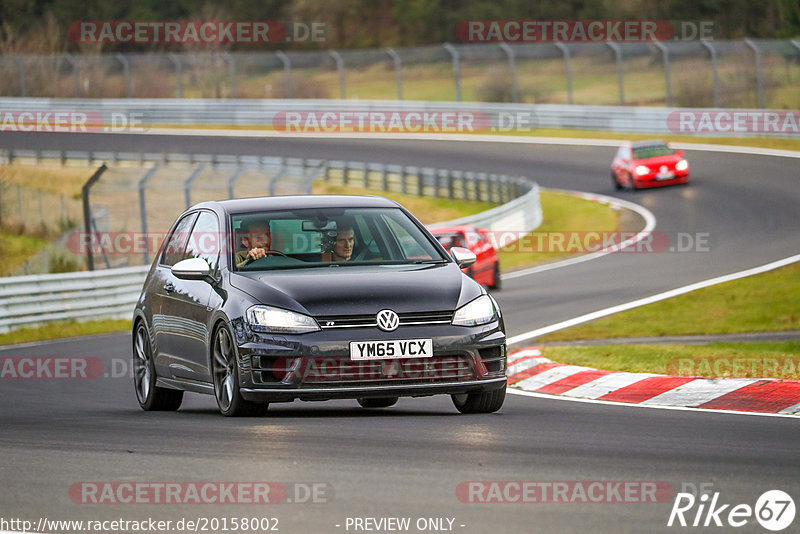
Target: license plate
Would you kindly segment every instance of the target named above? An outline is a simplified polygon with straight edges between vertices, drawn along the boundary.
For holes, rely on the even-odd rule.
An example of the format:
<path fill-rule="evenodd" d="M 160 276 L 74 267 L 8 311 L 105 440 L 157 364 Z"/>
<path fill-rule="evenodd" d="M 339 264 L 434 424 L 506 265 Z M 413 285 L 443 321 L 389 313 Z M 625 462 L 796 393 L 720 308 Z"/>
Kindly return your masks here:
<path fill-rule="evenodd" d="M 410 340 L 366 341 L 356 341 L 350 343 L 350 352 L 351 360 L 367 360 L 382 359 L 405 358 L 427 358 L 433 356 L 433 346 L 432 339 L 412 339 Z"/>
<path fill-rule="evenodd" d="M 667 173 L 660 173 L 656 176 L 658 180 L 663 180 L 670 179 L 674 178 L 674 173 L 670 172 L 665 172 Z"/>

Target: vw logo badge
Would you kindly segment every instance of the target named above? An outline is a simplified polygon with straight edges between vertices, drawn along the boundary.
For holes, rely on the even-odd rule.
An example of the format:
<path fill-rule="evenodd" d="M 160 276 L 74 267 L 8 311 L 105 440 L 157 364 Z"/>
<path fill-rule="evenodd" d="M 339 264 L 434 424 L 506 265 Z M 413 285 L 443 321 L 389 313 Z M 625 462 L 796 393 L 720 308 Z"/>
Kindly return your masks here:
<path fill-rule="evenodd" d="M 387 309 L 378 312 L 376 317 L 377 321 L 377 326 L 382 330 L 388 332 L 393 331 L 397 329 L 399 325 L 399 317 L 394 311 Z"/>

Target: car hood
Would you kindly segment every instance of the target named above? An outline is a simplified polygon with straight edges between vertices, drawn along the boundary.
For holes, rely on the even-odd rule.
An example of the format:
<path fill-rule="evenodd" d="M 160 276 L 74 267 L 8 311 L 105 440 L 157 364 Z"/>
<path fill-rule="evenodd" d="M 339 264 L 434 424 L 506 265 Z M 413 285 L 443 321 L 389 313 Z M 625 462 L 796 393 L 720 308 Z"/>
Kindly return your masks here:
<path fill-rule="evenodd" d="M 249 294 L 258 302 L 316 316 L 372 314 L 386 308 L 401 312 L 453 310 L 479 296 L 483 291 L 479 285 L 467 276 L 453 263 L 439 264 L 388 266 L 349 266 L 231 273 L 230 278 L 231 285 Z"/>
<path fill-rule="evenodd" d="M 673 166 L 682 159 L 681 157 L 673 154 L 673 155 L 660 156 L 642 159 L 634 160 L 633 165 L 646 165 L 652 167 L 663 165 Z"/>

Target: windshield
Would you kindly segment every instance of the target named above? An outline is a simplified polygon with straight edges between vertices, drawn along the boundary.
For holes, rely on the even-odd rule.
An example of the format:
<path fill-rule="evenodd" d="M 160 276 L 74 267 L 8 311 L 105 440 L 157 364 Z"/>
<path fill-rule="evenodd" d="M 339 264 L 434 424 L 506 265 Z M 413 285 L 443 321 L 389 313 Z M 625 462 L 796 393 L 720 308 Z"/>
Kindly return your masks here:
<path fill-rule="evenodd" d="M 308 209 L 231 214 L 231 226 L 233 230 L 233 271 L 258 271 L 313 267 L 389 264 L 443 263 L 448 261 L 426 234 L 399 208 L 316 208 Z"/>
<path fill-rule="evenodd" d="M 672 155 L 673 151 L 666 145 L 657 145 L 653 146 L 649 146 L 637 148 L 634 148 L 633 153 L 633 159 L 645 159 L 655 157 Z"/>

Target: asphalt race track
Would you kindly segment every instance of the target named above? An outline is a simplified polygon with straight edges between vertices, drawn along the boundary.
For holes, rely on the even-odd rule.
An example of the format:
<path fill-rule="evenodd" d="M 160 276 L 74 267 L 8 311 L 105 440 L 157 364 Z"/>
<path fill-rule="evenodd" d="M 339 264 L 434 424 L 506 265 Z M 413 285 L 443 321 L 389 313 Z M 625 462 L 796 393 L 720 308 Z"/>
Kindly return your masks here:
<path fill-rule="evenodd" d="M 234 421 L 217 415 L 213 398 L 188 395 L 179 413 L 145 413 L 139 410 L 125 365 L 130 356 L 129 335 L 116 334 L 0 350 L 0 357 L 80 356 L 101 358 L 122 376 L 83 380 L 2 380 L 0 419 L 0 516 L 28 519 L 195 519 L 199 517 L 278 517 L 280 532 L 346 532 L 347 517 L 412 517 L 454 517 L 453 530 L 460 532 L 645 532 L 699 529 L 666 526 L 673 501 L 641 504 L 470 504 L 459 501 L 455 488 L 464 481 L 667 481 L 679 492 L 684 485 L 712 484 L 720 503 L 754 505 L 762 492 L 779 488 L 800 499 L 800 463 L 797 458 L 800 427 L 794 419 L 600 405 L 510 395 L 499 414 L 459 417 L 448 398 L 404 399 L 388 410 L 365 411 L 353 401 L 273 405 L 267 418 Z M 495 294 L 504 311 L 510 336 L 592 311 L 797 254 L 800 242 L 800 167 L 795 159 L 686 150 L 694 180 L 690 185 L 634 193 L 613 191 L 608 174 L 612 148 L 426 141 L 185 137 L 150 135 L 5 134 L 0 135 L 0 145 L 33 148 L 276 155 L 378 161 L 525 175 L 542 185 L 607 194 L 640 203 L 656 215 L 657 228 L 676 242 L 679 234 L 708 234 L 708 252 L 619 253 L 567 267 L 505 281 L 503 290 Z M 265 481 L 328 484 L 328 502 L 263 505 L 80 505 L 70 500 L 69 487 L 83 481 Z M 765 532 L 752 518 L 741 531 Z"/>

